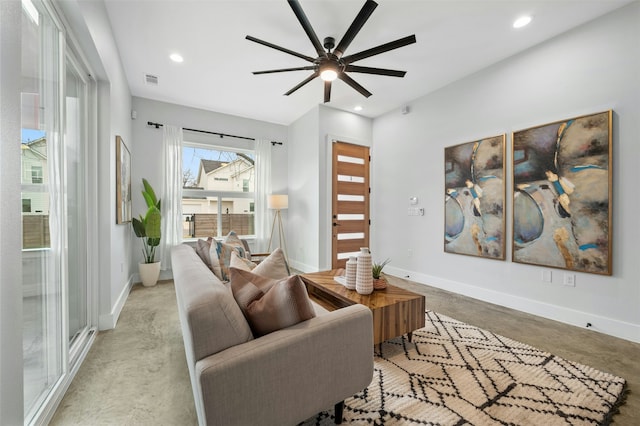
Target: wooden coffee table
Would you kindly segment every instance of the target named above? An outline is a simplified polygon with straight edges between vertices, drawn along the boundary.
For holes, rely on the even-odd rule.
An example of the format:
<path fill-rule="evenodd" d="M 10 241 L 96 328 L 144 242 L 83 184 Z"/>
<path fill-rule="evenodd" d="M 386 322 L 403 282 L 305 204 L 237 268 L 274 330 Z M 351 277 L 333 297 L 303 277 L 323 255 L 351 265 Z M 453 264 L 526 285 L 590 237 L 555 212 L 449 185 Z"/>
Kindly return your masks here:
<path fill-rule="evenodd" d="M 349 290 L 341 284 L 334 280 L 334 276 L 343 274 L 344 270 L 340 269 L 300 275 L 306 286 L 310 297 L 316 302 L 328 310 L 333 310 L 356 304 L 361 304 L 370 308 L 373 315 L 373 322 L 374 344 L 378 344 L 391 338 L 407 334 L 410 341 L 412 331 L 425 326 L 425 297 L 401 288 L 389 285 L 384 290 L 375 290 L 369 295 L 360 295 L 354 290 Z"/>

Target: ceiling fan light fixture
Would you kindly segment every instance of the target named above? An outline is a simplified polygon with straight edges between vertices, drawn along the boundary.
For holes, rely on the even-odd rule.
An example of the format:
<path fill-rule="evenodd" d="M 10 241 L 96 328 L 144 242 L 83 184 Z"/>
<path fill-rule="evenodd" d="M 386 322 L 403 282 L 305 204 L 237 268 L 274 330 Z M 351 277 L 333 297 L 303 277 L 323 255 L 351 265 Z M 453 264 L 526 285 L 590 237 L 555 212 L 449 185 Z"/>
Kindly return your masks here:
<path fill-rule="evenodd" d="M 313 64 L 301 67 L 285 68 L 261 71 L 254 71 L 253 74 L 266 74 L 292 71 L 313 70 L 313 74 L 284 94 L 288 96 L 319 76 L 324 83 L 324 103 L 330 102 L 332 86 L 331 82 L 338 78 L 365 97 L 373 95 L 347 74 L 351 72 L 386 76 L 403 77 L 406 72 L 396 70 L 353 65 L 353 63 L 385 52 L 403 47 L 416 42 L 416 37 L 413 35 L 376 46 L 351 55 L 344 56 L 345 52 L 377 6 L 375 0 L 367 0 L 337 45 L 333 37 L 326 37 L 322 44 L 311 25 L 298 0 L 286 0 L 316 51 L 318 56 L 314 58 L 275 44 L 247 35 L 245 39 L 302 59 Z"/>
<path fill-rule="evenodd" d="M 334 81 L 337 77 L 337 73 L 334 69 L 328 68 L 321 71 L 320 76 L 322 80 L 327 81 Z"/>

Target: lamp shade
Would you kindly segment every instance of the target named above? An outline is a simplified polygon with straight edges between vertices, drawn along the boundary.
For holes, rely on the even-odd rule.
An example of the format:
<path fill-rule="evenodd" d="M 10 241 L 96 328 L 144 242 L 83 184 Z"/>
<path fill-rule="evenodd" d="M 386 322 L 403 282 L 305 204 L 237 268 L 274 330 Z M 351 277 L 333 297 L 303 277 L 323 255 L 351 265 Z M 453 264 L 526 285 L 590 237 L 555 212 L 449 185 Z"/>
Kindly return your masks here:
<path fill-rule="evenodd" d="M 268 196 L 267 205 L 268 208 L 271 209 L 279 210 L 288 208 L 288 195 L 283 195 L 273 194 Z"/>

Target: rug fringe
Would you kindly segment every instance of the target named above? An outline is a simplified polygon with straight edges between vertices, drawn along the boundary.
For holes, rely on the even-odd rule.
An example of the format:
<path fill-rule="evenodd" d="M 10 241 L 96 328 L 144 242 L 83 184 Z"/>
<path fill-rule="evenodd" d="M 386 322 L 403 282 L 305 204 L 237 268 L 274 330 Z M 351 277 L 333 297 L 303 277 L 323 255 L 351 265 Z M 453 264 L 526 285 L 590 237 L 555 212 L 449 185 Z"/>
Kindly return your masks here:
<path fill-rule="evenodd" d="M 611 424 L 611 423 L 615 423 L 614 416 L 620 412 L 620 407 L 626 403 L 627 398 L 631 391 L 628 387 L 626 380 L 623 389 L 621 393 L 609 412 L 601 424 L 603 426 L 607 426 Z"/>

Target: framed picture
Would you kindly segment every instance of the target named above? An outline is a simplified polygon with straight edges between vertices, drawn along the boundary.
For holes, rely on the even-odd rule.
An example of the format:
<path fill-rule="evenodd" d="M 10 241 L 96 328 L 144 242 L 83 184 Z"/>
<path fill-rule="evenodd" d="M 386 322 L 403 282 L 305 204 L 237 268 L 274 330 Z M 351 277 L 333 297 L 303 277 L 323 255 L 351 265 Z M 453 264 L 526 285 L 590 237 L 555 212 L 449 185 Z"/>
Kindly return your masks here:
<path fill-rule="evenodd" d="M 444 251 L 450 253 L 470 255 L 501 260 L 505 260 L 505 200 L 506 196 L 505 181 L 505 134 L 496 136 L 445 148 L 445 220 Z"/>
<path fill-rule="evenodd" d="M 116 224 L 131 222 L 132 216 L 131 179 L 131 155 L 123 140 L 120 136 L 116 136 Z"/>
<path fill-rule="evenodd" d="M 611 265 L 612 209 L 612 110 L 574 118 L 518 131 L 513 133 L 513 230 L 512 253 L 513 261 L 517 262 L 591 273 L 610 275 L 612 271 Z"/>

